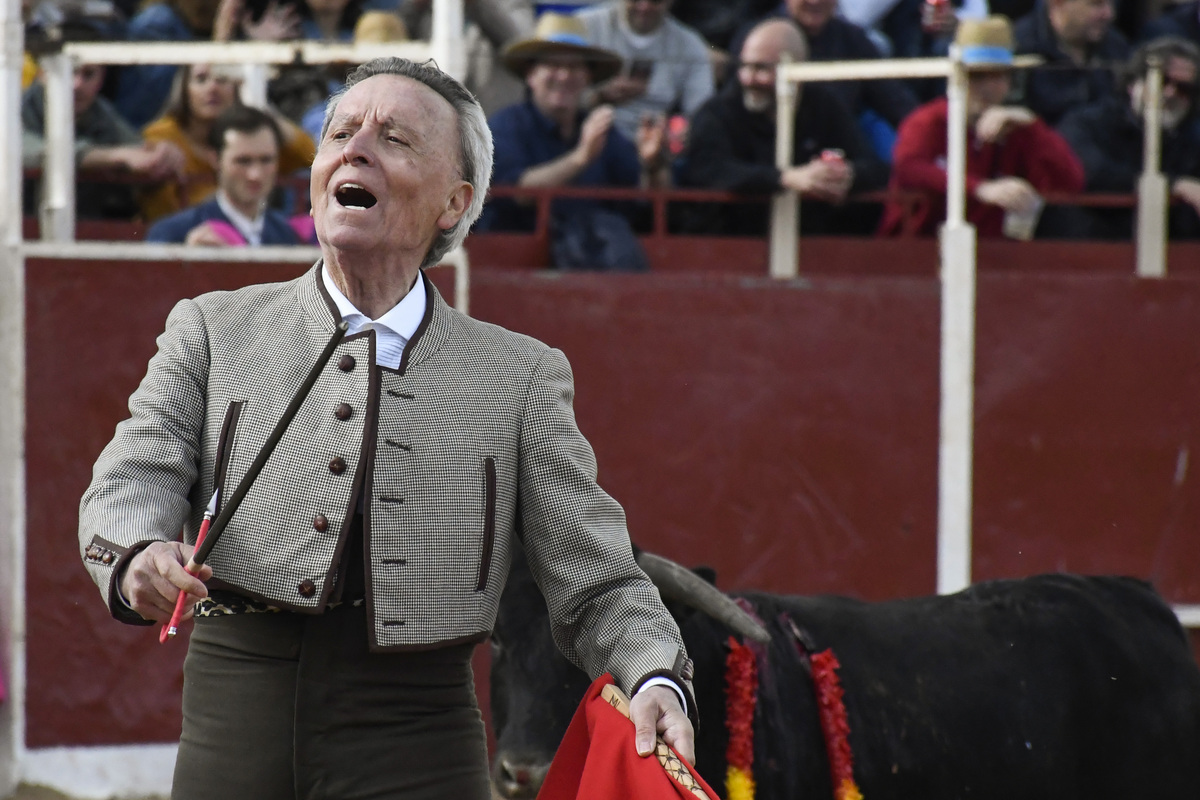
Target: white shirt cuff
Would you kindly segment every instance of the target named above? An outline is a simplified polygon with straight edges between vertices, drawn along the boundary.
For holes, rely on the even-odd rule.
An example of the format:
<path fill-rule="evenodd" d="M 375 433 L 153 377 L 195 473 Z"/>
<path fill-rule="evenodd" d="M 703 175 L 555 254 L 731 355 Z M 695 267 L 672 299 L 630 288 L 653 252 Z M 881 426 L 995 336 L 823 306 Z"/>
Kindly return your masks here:
<path fill-rule="evenodd" d="M 678 697 L 682 708 L 686 716 L 688 709 L 685 694 L 680 686 L 674 681 L 665 677 L 657 676 L 648 679 L 640 686 L 635 694 L 639 693 L 652 686 L 660 685 L 669 687 L 674 690 Z"/>

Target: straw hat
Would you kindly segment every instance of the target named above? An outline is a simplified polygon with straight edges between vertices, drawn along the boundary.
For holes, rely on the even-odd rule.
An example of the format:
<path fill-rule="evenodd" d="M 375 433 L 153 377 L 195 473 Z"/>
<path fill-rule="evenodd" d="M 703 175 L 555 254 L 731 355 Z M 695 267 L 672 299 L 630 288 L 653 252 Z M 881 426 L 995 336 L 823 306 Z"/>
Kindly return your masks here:
<path fill-rule="evenodd" d="M 503 63 L 512 72 L 523 77 L 536 60 L 550 55 L 571 54 L 581 56 L 588 64 L 593 82 L 603 81 L 616 75 L 621 67 L 621 59 L 616 53 L 589 45 L 583 23 L 573 16 L 550 12 L 540 15 L 533 37 L 510 44 L 503 52 Z"/>
<path fill-rule="evenodd" d="M 406 26 L 402 18 L 394 13 L 383 11 L 365 11 L 359 18 L 354 28 L 353 39 L 355 43 L 383 43 L 404 41 L 409 38 Z"/>
<path fill-rule="evenodd" d="M 1041 63 L 1041 58 L 1026 56 L 1014 56 L 1015 44 L 1012 25 L 1008 18 L 1002 15 L 994 15 L 981 19 L 964 19 L 959 22 L 954 41 L 959 49 L 962 64 L 975 69 L 1002 69 L 1031 66 Z"/>

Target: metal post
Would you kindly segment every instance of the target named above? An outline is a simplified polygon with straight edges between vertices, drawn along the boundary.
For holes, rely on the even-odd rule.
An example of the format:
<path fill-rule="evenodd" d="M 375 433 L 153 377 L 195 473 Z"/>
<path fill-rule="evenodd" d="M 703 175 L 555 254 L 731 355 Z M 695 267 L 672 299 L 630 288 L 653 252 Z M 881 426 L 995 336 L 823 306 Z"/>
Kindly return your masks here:
<path fill-rule="evenodd" d="M 263 63 L 247 63 L 242 65 L 243 77 L 240 92 L 241 101 L 245 105 L 257 108 L 266 108 L 267 102 L 268 66 Z"/>
<path fill-rule="evenodd" d="M 41 216 L 41 238 L 48 241 L 67 242 L 74 240 L 75 222 L 75 146 L 73 86 L 74 77 L 73 60 L 68 54 L 59 52 L 42 58 L 40 63 L 45 87 L 45 111 L 44 126 L 45 156 L 43 166 Z"/>
<path fill-rule="evenodd" d="M 973 399 L 976 284 L 976 230 L 965 219 L 965 182 L 968 79 L 956 48 L 952 48 L 948 80 L 947 219 L 940 232 L 941 276 L 941 334 L 938 499 L 938 539 L 937 592 L 944 594 L 963 589 L 971 583 L 972 497 L 973 477 Z"/>
<path fill-rule="evenodd" d="M 461 81 L 465 79 L 467 68 L 467 57 L 463 43 L 464 15 L 463 0 L 433 0 L 432 7 L 431 46 L 432 56 L 442 70 Z"/>
<path fill-rule="evenodd" d="M 782 190 L 773 197 L 771 202 L 769 268 L 769 276 L 781 279 L 793 278 L 798 275 L 799 257 L 799 195 L 793 190 Z M 792 167 L 795 112 L 797 92 L 797 84 L 788 79 L 786 68 L 791 60 L 789 54 L 783 53 L 776 74 L 776 166 L 782 171 Z"/>
<path fill-rule="evenodd" d="M 1136 266 L 1137 276 L 1145 278 L 1161 278 L 1166 276 L 1167 214 L 1169 208 L 1167 179 L 1160 170 L 1163 66 L 1160 59 L 1154 57 L 1148 61 L 1143 93 L 1144 153 L 1143 170 L 1138 183 Z"/>
<path fill-rule="evenodd" d="M 21 173 L 20 79 L 24 46 L 19 0 L 0 0 L 0 58 L 3 62 L 3 72 L 0 76 L 0 114 L 10 122 L 0 127 L 0 182 L 4 199 L 0 206 L 0 667 L 7 681 L 8 700 L 0 705 L 0 796 L 10 796 L 21 777 L 25 748 L 25 530 L 23 438 L 24 428 L 24 260 L 21 248 Z"/>

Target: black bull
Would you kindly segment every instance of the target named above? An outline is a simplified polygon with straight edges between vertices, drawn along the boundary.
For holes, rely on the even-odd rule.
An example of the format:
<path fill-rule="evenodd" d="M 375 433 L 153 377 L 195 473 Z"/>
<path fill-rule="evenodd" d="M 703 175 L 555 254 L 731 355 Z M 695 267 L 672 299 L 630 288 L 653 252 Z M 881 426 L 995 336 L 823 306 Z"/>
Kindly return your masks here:
<path fill-rule="evenodd" d="M 1019 580 L 982 583 L 955 595 L 869 603 L 838 597 L 802 597 L 744 593 L 771 632 L 754 725 L 754 775 L 760 800 L 834 798 L 811 679 L 780 617 L 786 615 L 808 634 L 817 650 L 831 647 L 840 662 L 856 780 L 866 800 L 975 798 L 1069 800 L 1200 798 L 1200 676 L 1185 634 L 1171 610 L 1148 585 L 1130 578 L 1047 575 Z M 518 557 L 503 598 L 495 634 L 491 672 L 491 711 L 497 741 L 492 786 L 501 797 L 532 797 L 586 687 L 588 678 L 560 655 L 552 643 L 545 606 L 525 564 Z M 700 713 L 697 747 L 697 769 L 722 793 L 726 762 L 724 677 L 729 629 L 707 616 L 671 606 L 696 665 L 695 691 Z"/>

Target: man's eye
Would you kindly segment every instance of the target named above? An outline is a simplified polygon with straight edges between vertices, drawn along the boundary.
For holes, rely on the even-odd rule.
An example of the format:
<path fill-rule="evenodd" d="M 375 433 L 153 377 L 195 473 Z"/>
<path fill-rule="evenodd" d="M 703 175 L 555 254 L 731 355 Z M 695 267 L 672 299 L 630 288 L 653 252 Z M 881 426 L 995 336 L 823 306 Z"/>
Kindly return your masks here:
<path fill-rule="evenodd" d="M 406 143 L 400 137 L 392 135 L 387 137 L 387 141 L 391 143 L 402 145 Z"/>

